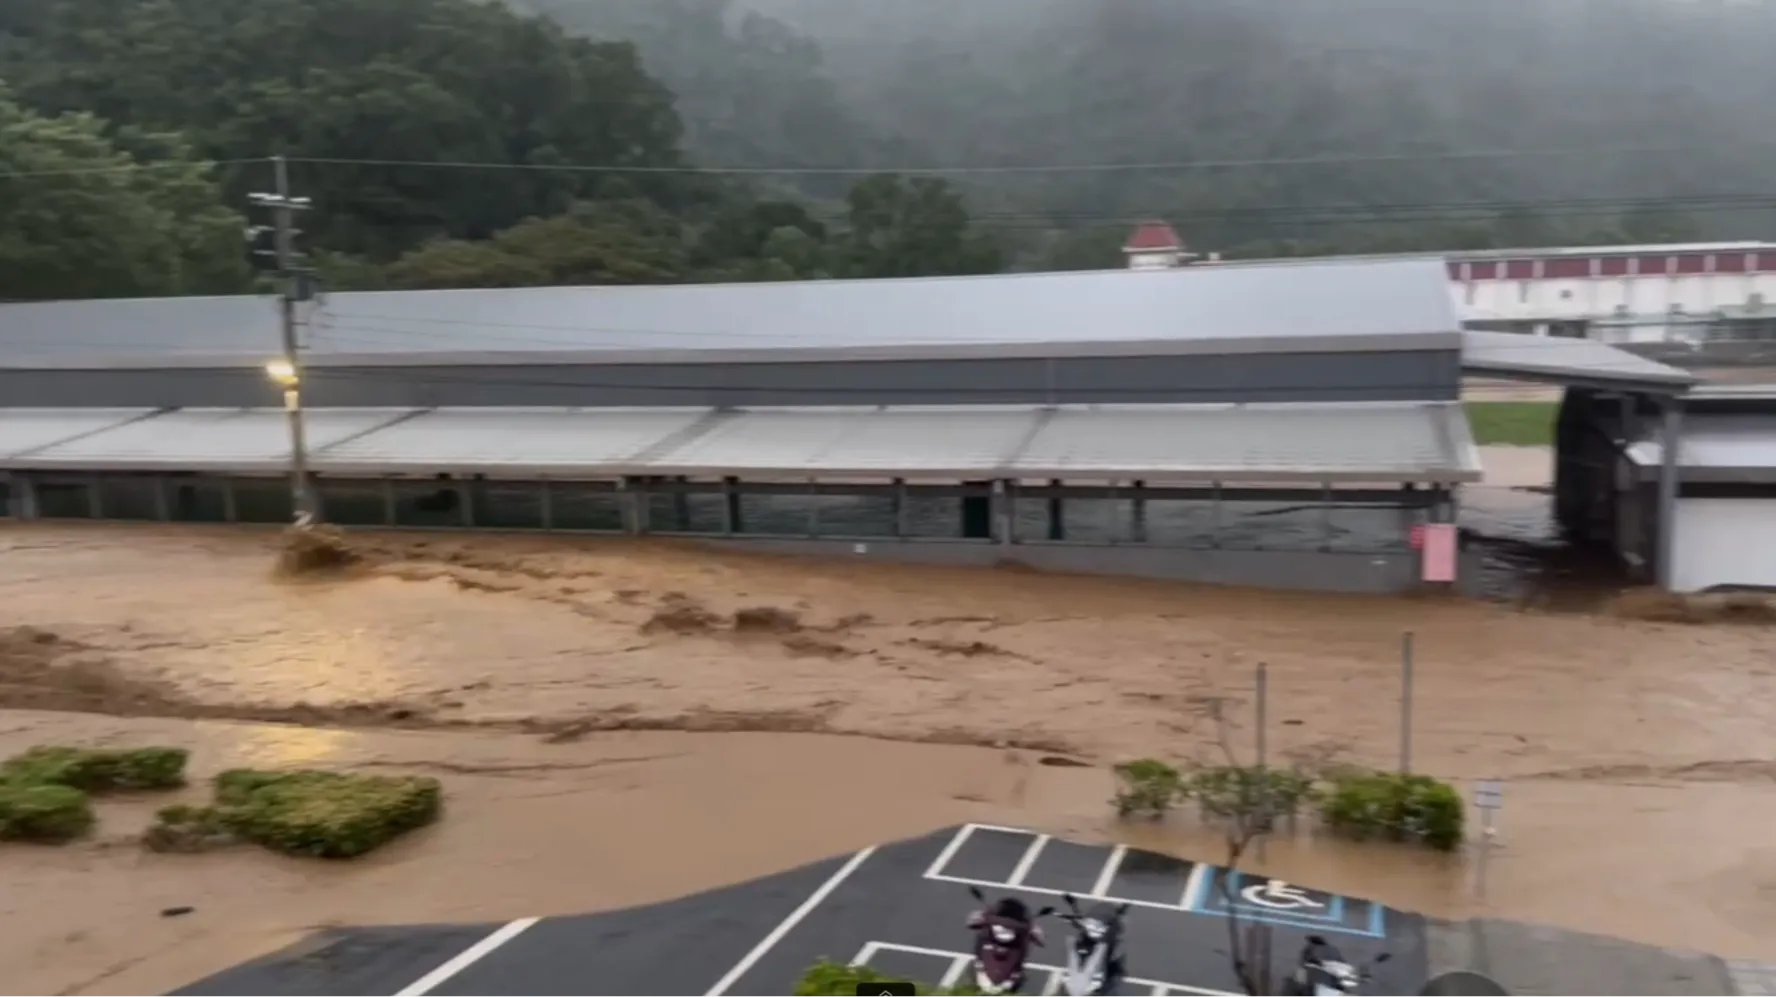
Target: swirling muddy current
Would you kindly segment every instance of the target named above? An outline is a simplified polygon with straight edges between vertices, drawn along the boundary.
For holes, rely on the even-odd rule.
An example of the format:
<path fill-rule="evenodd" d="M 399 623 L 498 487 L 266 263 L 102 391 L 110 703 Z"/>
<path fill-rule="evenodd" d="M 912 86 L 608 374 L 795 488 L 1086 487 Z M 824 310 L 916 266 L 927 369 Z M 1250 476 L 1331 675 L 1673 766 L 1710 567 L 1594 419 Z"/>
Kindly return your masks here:
<path fill-rule="evenodd" d="M 581 893 L 587 906 L 651 899 L 726 874 L 648 851 L 714 831 L 773 843 L 733 844 L 754 874 L 856 846 L 867 821 L 847 822 L 820 802 L 861 787 L 900 808 L 893 823 L 906 833 L 973 816 L 1098 837 L 1129 834 L 1104 822 L 1102 771 L 1035 766 L 1044 755 L 1097 763 L 1138 756 L 1213 758 L 1223 739 L 1250 748 L 1254 667 L 1269 666 L 1268 750 L 1385 766 L 1399 762 L 1402 633 L 1414 634 L 1412 766 L 1451 780 L 1507 779 L 1508 801 L 1486 907 L 1476 907 L 1464 868 L 1322 845 L 1274 847 L 1269 858 L 1291 876 L 1437 913 L 1489 912 L 1746 955 L 1767 954 L 1776 932 L 1776 854 L 1761 831 L 1776 814 L 1776 634 L 1766 627 L 1660 624 L 1526 601 L 1324 596 L 983 570 L 764 558 L 657 541 L 354 534 L 364 561 L 351 572 L 314 581 L 274 578 L 275 535 L 221 527 L 31 525 L 0 529 L 0 712 L 7 746 L 54 738 L 193 738 L 221 753 L 276 750 L 293 765 L 318 757 L 443 771 L 456 792 L 451 831 L 366 872 L 296 872 L 284 864 L 188 881 L 215 906 L 245 903 L 244 884 L 275 876 L 290 899 L 289 926 L 332 918 L 514 917 L 575 902 L 542 871 L 567 843 L 519 826 L 582 826 L 620 811 L 630 831 L 600 830 L 601 847 L 623 856 L 625 888 Z M 4 914 L 30 942 L 37 992 L 100 992 L 147 978 L 85 971 L 101 955 L 41 938 L 32 920 L 68 928 L 129 888 L 92 886 L 93 877 L 149 876 L 163 893 L 183 882 L 156 863 L 151 874 L 94 846 L 34 862 Z M 1467 502 L 1468 528 L 1528 547 L 1552 545 L 1544 498 L 1507 481 Z M 1213 847 L 1181 829 L 1142 842 L 1191 852 Z M 507 878 L 424 879 L 489 861 Z M 844 751 L 804 747 L 819 735 L 847 735 Z M 585 768 L 612 755 L 666 760 Z M 75 912 L 45 920 L 52 891 Z"/>

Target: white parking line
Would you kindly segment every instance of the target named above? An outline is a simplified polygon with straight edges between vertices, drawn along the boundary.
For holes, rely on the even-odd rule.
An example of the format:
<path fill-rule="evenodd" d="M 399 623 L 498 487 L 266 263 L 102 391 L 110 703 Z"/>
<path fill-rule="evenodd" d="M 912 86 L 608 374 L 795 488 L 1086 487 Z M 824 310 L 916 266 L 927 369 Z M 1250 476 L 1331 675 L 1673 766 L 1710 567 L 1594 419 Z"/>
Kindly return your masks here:
<path fill-rule="evenodd" d="M 925 874 L 925 878 L 941 878 L 944 869 L 975 831 L 978 825 L 970 824 L 962 826 L 935 859 Z"/>
<path fill-rule="evenodd" d="M 899 952 L 949 961 L 942 986 L 951 986 L 967 968 L 973 957 L 966 953 L 896 943 L 870 942 L 863 947 L 851 961 L 851 965 L 867 965 L 876 954 L 883 952 Z M 1169 994 L 1194 995 L 1198 997 L 1238 997 L 1230 992 L 1136 977 L 1125 977 L 1124 982 L 1130 986 L 1147 988 L 1154 997 L 1164 997 Z M 1049 978 L 1042 992 L 1048 995 L 1057 992 L 1061 975 L 1065 972 L 1064 967 L 1036 962 L 1026 962 L 1026 970 L 1048 974 Z"/>
<path fill-rule="evenodd" d="M 967 825 L 975 830 L 1024 835 L 1033 835 L 1038 833 L 1027 828 L 1019 828 L 996 825 L 975 823 Z"/>
<path fill-rule="evenodd" d="M 1107 892 L 1128 851 L 1127 846 L 1118 844 L 1114 847 L 1109 857 L 1093 885 L 1091 894 L 1101 896 Z"/>
<path fill-rule="evenodd" d="M 926 879 L 991 889 L 1014 889 L 1025 892 L 1058 897 L 1072 892 L 1023 884 L 1024 879 L 1051 838 L 1031 830 L 969 823 L 960 827 L 923 874 Z M 986 880 L 948 874 L 945 869 L 976 831 L 1026 835 L 1035 839 L 1027 848 L 1011 875 L 1004 881 Z M 1117 845 L 1089 894 L 1073 893 L 1077 899 L 1115 904 L 1126 903 L 1134 906 L 1175 912 L 1188 910 L 1188 902 L 1196 896 L 1204 880 L 1206 867 L 1199 863 L 1192 863 L 1186 878 L 1180 904 L 1112 896 L 1106 892 L 1128 851 L 1126 846 Z"/>
<path fill-rule="evenodd" d="M 1027 849 L 1007 880 L 1006 887 L 1017 887 L 1021 885 L 1034 865 L 1044 848 L 1052 840 L 1050 835 L 1039 835 Z"/>
<path fill-rule="evenodd" d="M 425 995 L 510 941 L 537 923 L 541 918 L 531 917 L 509 922 L 413 983 L 397 992 L 395 997 L 418 997 Z"/>
<path fill-rule="evenodd" d="M 1194 863 L 1188 875 L 1181 903 L 1182 908 L 1193 910 L 1197 907 L 1201 892 L 1208 883 L 1208 867 L 1201 863 Z"/>
<path fill-rule="evenodd" d="M 804 919 L 876 851 L 876 846 L 870 846 L 858 852 L 820 886 L 768 934 L 715 984 L 705 992 L 705 997 L 720 997 Z"/>
<path fill-rule="evenodd" d="M 1001 889 L 1014 888 L 1021 892 L 1057 897 L 1065 895 L 1068 891 L 1024 885 L 1009 887 L 1002 882 L 945 875 L 928 875 L 924 878 L 939 881 L 991 889 Z M 1107 903 L 1113 905 L 1122 904 L 1172 912 L 1187 912 L 1187 908 L 1175 903 L 1166 903 L 1122 897 L 1092 894 L 1072 893 L 1076 900 Z"/>

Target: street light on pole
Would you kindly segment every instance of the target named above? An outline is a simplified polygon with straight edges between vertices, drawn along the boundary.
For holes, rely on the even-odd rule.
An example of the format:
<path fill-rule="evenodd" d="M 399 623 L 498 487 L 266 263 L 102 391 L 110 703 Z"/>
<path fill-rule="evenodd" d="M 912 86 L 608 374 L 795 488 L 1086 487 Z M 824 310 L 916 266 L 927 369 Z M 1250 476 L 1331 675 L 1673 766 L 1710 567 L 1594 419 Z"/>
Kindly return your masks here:
<path fill-rule="evenodd" d="M 270 209 L 274 220 L 275 247 L 273 253 L 281 283 L 280 305 L 282 356 L 264 365 L 267 375 L 283 389 L 284 406 L 288 417 L 292 451 L 291 473 L 292 505 L 296 526 L 307 526 L 319 518 L 308 476 L 308 461 L 302 395 L 302 365 L 298 332 L 297 303 L 306 296 L 306 287 L 295 265 L 294 237 L 297 231 L 293 225 L 294 213 L 312 208 L 310 198 L 290 196 L 287 163 L 282 156 L 274 156 L 276 191 L 271 193 L 252 193 L 247 196 L 253 205 Z"/>

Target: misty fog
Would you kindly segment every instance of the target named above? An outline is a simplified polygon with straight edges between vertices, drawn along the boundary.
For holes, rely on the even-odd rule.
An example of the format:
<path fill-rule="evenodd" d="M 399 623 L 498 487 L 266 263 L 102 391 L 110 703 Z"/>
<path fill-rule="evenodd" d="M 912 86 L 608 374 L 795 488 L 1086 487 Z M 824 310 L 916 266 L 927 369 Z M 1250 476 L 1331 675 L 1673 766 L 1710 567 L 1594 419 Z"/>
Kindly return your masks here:
<path fill-rule="evenodd" d="M 1605 229 L 1624 238 L 1731 237 L 1761 232 L 1775 203 L 1757 203 L 1776 168 L 1776 3 L 1723 0 L 1495 0 L 1483 3 L 1359 0 L 524 0 L 578 32 L 634 40 L 651 69 L 679 94 L 689 151 L 713 165 L 871 168 L 1159 163 L 1418 156 L 1417 160 L 958 177 L 982 222 L 1036 237 L 1123 225 L 1129 217 L 1172 216 L 1199 242 L 1279 243 L 1325 236 L 1353 249 L 1389 248 L 1404 226 L 1421 242 L 1426 221 L 1449 226 L 1452 242 L 1579 240 Z M 802 180 L 803 192 L 821 195 L 821 182 Z"/>

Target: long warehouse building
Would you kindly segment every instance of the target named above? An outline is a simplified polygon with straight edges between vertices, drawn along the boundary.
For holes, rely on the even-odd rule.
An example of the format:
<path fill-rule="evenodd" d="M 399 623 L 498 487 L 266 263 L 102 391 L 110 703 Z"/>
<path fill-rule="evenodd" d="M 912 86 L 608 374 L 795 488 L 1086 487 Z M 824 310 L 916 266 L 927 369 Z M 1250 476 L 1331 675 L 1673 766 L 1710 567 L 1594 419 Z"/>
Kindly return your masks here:
<path fill-rule="evenodd" d="M 669 534 L 783 552 L 990 564 L 1349 591 L 1404 591 L 1424 583 L 1416 526 L 1454 521 L 1459 485 L 1480 480 L 1480 459 L 1459 401 L 1463 371 L 1553 381 L 1639 400 L 1676 420 L 1693 376 L 1597 343 L 1462 331 L 1438 260 L 1326 260 L 1202 266 L 1171 270 L 761 284 L 342 293 L 305 307 L 303 395 L 310 465 L 327 519 L 347 525 Z M 279 353 L 276 302 L 261 296 L 0 304 L 0 484 L 13 517 L 287 523 L 292 448 L 278 388 L 263 369 Z"/>

